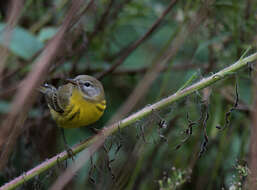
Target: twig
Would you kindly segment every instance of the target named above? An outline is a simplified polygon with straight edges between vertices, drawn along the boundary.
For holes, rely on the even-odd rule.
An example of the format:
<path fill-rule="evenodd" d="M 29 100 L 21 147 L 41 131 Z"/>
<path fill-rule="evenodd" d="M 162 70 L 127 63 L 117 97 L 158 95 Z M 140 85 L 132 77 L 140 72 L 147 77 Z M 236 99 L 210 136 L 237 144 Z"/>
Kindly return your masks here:
<path fill-rule="evenodd" d="M 91 9 L 92 4 L 93 6 L 94 0 L 90 0 L 89 4 L 88 2 L 87 4 L 81 12 L 76 16 L 75 17 L 70 25 L 70 29 L 76 24 L 80 21 L 79 20 L 83 15 L 84 14 L 89 10 L 90 7 Z"/>
<path fill-rule="evenodd" d="M 115 8 L 111 14 L 110 13 L 109 20 L 115 20 L 121 11 L 123 10 L 124 6 L 125 6 L 131 2 L 133 0 L 123 0 L 125 1 L 119 4 L 118 4 L 117 8 L 116 6 Z"/>
<path fill-rule="evenodd" d="M 88 160 L 92 153 L 96 152 L 96 146 L 100 147 L 107 137 L 124 128 L 132 124 L 146 116 L 152 113 L 152 110 L 159 110 L 193 93 L 211 85 L 220 80 L 232 75 L 230 73 L 234 73 L 240 69 L 247 66 L 247 63 L 257 60 L 257 52 L 247 57 L 238 61 L 232 65 L 227 67 L 224 69 L 206 78 L 204 78 L 198 82 L 180 91 L 176 92 L 176 93 L 161 100 L 154 104 L 147 106 L 139 111 L 122 120 L 102 129 L 98 134 L 83 142 L 73 147 L 72 151 L 76 154 L 87 148 L 90 150 L 94 150 L 87 155 Z M 34 168 L 11 181 L 0 188 L 0 190 L 8 190 L 13 189 L 17 187 L 35 176 L 51 168 L 57 164 L 57 157 L 59 162 L 67 159 L 68 157 L 67 152 L 65 151 L 46 161 Z M 62 181 L 64 186 L 68 181 Z M 98 142 L 97 145 L 94 143 Z M 78 167 L 76 171 L 79 169 Z"/>
<path fill-rule="evenodd" d="M 137 85 L 132 92 L 125 103 L 123 104 L 112 118 L 109 123 L 112 123 L 118 120 L 132 110 L 144 96 L 150 88 L 150 87 L 155 80 L 163 69 L 176 54 L 179 50 L 180 48 L 187 38 L 189 36 L 199 28 L 207 17 L 208 9 L 213 0 L 207 0 L 201 7 L 198 11 L 197 15 L 185 26 L 184 26 L 173 41 L 168 44 L 166 50 L 159 55 L 158 54 L 157 60 L 154 60 L 150 68 L 143 78 L 142 79 Z"/>
<path fill-rule="evenodd" d="M 91 40 L 98 32 L 102 31 L 102 30 L 104 27 L 106 23 L 106 19 L 107 20 L 113 5 L 114 5 L 114 1 L 116 0 L 110 0 L 110 1 L 106 9 L 105 8 L 105 12 L 102 15 L 100 20 L 95 27 L 94 31 L 89 35 L 89 41 L 91 41 Z"/>
<path fill-rule="evenodd" d="M 143 68 L 127 69 L 118 69 L 114 70 L 112 74 L 115 75 L 129 75 L 142 74 L 146 73 L 149 68 L 150 67 L 141 67 Z M 190 64 L 184 63 L 186 64 L 181 64 L 173 65 L 171 69 L 174 71 L 183 71 L 196 68 L 200 68 L 203 67 L 204 64 Z M 20 84 L 19 85 L 15 84 L 15 85 L 8 88 L 1 92 L 0 93 L 0 98 L 4 98 L 8 97 L 16 91 Z M 86 71 L 82 71 L 81 74 L 86 73 L 94 73 L 98 72 L 102 70 L 101 68 L 87 68 Z M 166 71 L 170 68 L 167 66 L 166 66 L 162 69 L 162 71 Z M 1 78 L 0 78 L 1 81 L 3 79 Z M 10 74 L 12 74 L 11 72 Z"/>
<path fill-rule="evenodd" d="M 164 17 L 167 15 L 174 6 L 177 1 L 178 0 L 172 0 L 165 11 L 162 14 L 154 23 L 146 33 L 139 39 L 130 45 L 127 49 L 122 57 L 108 69 L 105 71 L 104 71 L 97 75 L 97 78 L 100 79 L 104 77 L 106 75 L 113 72 L 117 67 L 121 65 L 128 56 L 141 44 L 150 37 L 153 33 L 159 26 Z"/>
<path fill-rule="evenodd" d="M 124 68 L 117 69 L 112 72 L 113 75 L 131 75 L 140 74 L 144 74 L 149 70 L 149 66 L 144 66 L 146 67 L 136 68 Z M 200 68 L 204 66 L 204 64 L 198 64 L 184 63 L 186 64 L 181 63 L 181 64 L 172 65 L 171 69 L 168 65 L 167 65 L 163 67 L 161 71 L 165 72 L 166 71 L 170 69 L 173 71 L 183 71 L 191 69 Z M 87 68 L 87 72 L 91 73 L 100 72 L 101 69 L 99 68 L 100 69 Z M 84 71 L 80 73 L 85 73 L 85 71 Z"/>
<path fill-rule="evenodd" d="M 11 107 L 9 114 L 5 120 L 2 124 L 1 128 L 0 139 L 1 154 L 0 171 L 4 167 L 7 161 L 9 154 L 12 150 L 17 138 L 22 130 L 22 126 L 26 118 L 29 109 L 32 105 L 35 95 L 33 92 L 35 88 L 39 85 L 42 80 L 45 75 L 46 77 L 47 70 L 50 65 L 51 61 L 56 54 L 58 48 L 62 40 L 65 33 L 69 27 L 71 22 L 73 18 L 74 13 L 76 13 L 80 7 L 82 0 L 73 0 L 73 3 L 70 9 L 64 22 L 59 31 L 45 49 L 42 53 L 42 56 L 38 60 L 31 71 L 28 75 L 23 81 L 26 85 L 19 89 L 17 92 Z"/>
<path fill-rule="evenodd" d="M 124 6 L 124 5 L 128 4 L 131 0 L 127 0 L 119 5 L 118 7 L 114 7 L 115 1 L 116 0 L 110 0 L 110 1 L 107 7 L 101 17 L 100 20 L 96 25 L 93 32 L 89 34 L 88 39 L 86 46 L 87 46 L 92 40 L 99 32 L 103 32 L 105 29 L 107 27 L 105 26 L 110 24 L 110 21 L 114 21 L 119 13 L 121 12 Z M 113 7 L 114 11 L 112 14 L 111 11 L 112 7 Z"/>
<path fill-rule="evenodd" d="M 202 114 L 205 114 L 205 117 L 203 121 L 203 132 L 204 138 L 202 142 L 200 147 L 200 151 L 198 155 L 199 159 L 203 154 L 205 151 L 206 153 L 207 148 L 208 140 L 209 142 L 208 138 L 209 140 L 207 133 L 207 122 L 209 118 L 208 107 L 209 106 L 204 105 L 203 111 L 206 112 Z"/>
<path fill-rule="evenodd" d="M 237 84 L 236 82 L 235 89 L 236 97 L 235 102 L 233 106 L 233 107 L 230 108 L 229 111 L 226 112 L 225 117 L 225 125 L 222 127 L 218 125 L 218 126 L 215 127 L 220 130 L 224 130 L 225 128 L 229 127 L 231 122 L 230 117 L 233 111 L 236 110 L 237 110 L 239 100 L 238 89 Z"/>
<path fill-rule="evenodd" d="M 10 12 L 8 8 L 8 13 L 7 24 L 4 30 L 3 37 L 5 45 L 5 46 L 9 46 L 10 40 L 11 40 L 12 32 L 17 23 L 19 19 L 23 4 L 23 0 L 13 0 L 7 5 L 11 7 Z M 6 61 L 9 54 L 7 47 L 1 47 L 0 50 L 0 76 L 2 76 Z M 8 3 L 7 1 L 6 3 Z"/>
<path fill-rule="evenodd" d="M 187 142 L 193 133 L 193 126 L 197 126 L 198 124 L 198 122 L 194 122 L 190 120 L 188 112 L 187 112 L 186 116 L 188 124 L 187 128 L 184 133 L 186 134 L 186 136 L 178 145 L 177 144 L 175 148 L 176 150 L 180 149 L 181 146 Z"/>

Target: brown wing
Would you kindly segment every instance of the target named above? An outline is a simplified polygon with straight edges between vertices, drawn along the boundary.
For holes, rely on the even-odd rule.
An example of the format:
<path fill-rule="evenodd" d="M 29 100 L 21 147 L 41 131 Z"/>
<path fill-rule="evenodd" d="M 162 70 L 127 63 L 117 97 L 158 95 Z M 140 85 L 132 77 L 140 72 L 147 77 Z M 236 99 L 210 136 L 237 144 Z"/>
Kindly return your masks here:
<path fill-rule="evenodd" d="M 60 104 L 58 100 L 58 94 L 59 94 L 57 89 L 53 86 L 48 84 L 44 84 L 44 85 L 40 87 L 39 91 L 44 94 L 46 101 L 51 108 L 55 110 L 55 111 L 59 113 L 63 113 L 64 111 L 63 107 Z"/>
<path fill-rule="evenodd" d="M 64 85 L 59 87 L 57 91 L 57 101 L 59 106 L 65 110 L 65 109 L 69 104 L 69 100 L 72 94 L 72 87 L 73 85 L 69 83 L 69 84 Z"/>

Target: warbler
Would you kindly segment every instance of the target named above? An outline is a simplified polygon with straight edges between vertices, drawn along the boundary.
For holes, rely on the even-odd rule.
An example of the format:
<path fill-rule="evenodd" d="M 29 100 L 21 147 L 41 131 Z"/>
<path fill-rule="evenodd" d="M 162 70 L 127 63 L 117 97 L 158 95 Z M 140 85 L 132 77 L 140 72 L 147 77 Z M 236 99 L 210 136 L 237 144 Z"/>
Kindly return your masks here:
<path fill-rule="evenodd" d="M 39 89 L 44 95 L 52 116 L 55 121 L 59 127 L 64 128 L 76 128 L 90 125 L 100 119 L 103 114 L 106 107 L 106 103 L 104 89 L 100 81 L 93 77 L 88 75 L 80 75 L 72 79 L 66 79 L 68 83 L 59 87 L 57 90 L 53 85 L 45 84 Z"/>

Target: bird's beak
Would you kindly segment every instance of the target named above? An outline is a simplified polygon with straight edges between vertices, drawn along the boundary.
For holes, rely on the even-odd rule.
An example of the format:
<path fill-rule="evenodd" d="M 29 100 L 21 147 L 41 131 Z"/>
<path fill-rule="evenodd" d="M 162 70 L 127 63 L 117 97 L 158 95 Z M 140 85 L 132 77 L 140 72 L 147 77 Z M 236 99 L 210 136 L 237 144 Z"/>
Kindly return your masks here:
<path fill-rule="evenodd" d="M 76 81 L 73 79 L 66 79 L 67 82 L 72 83 L 70 84 L 78 85 Z"/>

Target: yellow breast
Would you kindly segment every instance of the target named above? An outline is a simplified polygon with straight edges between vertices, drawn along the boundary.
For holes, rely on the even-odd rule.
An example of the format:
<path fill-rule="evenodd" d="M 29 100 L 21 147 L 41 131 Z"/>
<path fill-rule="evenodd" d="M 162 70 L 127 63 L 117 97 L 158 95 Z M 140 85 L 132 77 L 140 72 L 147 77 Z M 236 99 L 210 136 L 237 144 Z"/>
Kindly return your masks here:
<path fill-rule="evenodd" d="M 60 113 L 56 112 L 52 109 L 50 109 L 52 115 L 54 119 L 60 127 L 67 128 L 75 128 L 89 125 L 97 121 L 103 114 L 106 107 L 106 102 L 107 101 L 103 100 L 100 102 L 92 102 L 87 100 L 83 98 L 79 92 L 80 91 L 74 91 L 71 97 L 70 98 L 69 104 L 65 109 L 64 113 Z"/>

